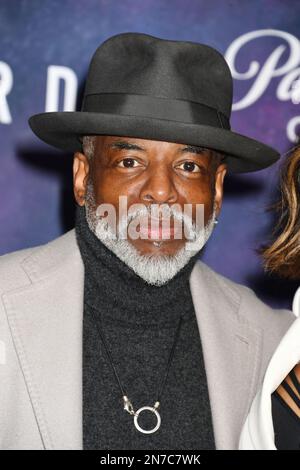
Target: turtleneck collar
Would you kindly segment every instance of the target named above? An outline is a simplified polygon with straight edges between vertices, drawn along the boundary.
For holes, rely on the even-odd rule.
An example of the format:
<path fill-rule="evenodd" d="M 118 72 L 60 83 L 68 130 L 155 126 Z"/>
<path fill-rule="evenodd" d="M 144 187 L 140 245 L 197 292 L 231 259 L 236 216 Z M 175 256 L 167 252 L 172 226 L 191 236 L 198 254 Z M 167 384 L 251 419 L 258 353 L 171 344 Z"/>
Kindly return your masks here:
<path fill-rule="evenodd" d="M 189 315 L 191 308 L 191 298 L 189 282 L 190 275 L 199 255 L 197 252 L 182 269 L 168 282 L 161 286 L 154 286 L 149 284 L 139 276 L 98 239 L 89 227 L 86 217 L 85 207 L 77 205 L 76 210 L 75 227 L 76 237 L 85 268 L 85 296 L 95 308 L 105 305 L 110 307 L 110 315 L 120 319 L 136 323 L 149 320 L 149 314 L 154 323 L 162 321 L 174 321 L 175 311 L 180 312 L 184 315 Z"/>

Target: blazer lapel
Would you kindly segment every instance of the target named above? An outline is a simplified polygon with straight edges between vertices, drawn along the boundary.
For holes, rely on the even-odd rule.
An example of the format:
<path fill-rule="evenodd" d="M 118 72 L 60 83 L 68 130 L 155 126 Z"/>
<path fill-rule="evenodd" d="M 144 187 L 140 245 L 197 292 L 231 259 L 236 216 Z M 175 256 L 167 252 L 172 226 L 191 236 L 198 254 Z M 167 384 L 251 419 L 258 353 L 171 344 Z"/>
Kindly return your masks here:
<path fill-rule="evenodd" d="M 206 371 L 216 445 L 216 449 L 237 449 L 239 437 L 241 430 L 257 386 L 262 343 L 262 333 L 239 316 L 240 296 L 237 291 L 223 283 L 218 282 L 219 276 L 199 261 L 193 269 L 190 280 L 190 284 L 201 340 Z"/>
<path fill-rule="evenodd" d="M 27 273 L 32 283 L 5 294 L 3 298 L 14 342 L 42 440 L 45 449 L 82 449 L 82 323 L 84 268 L 76 242 L 73 230 L 44 246 L 24 261 L 22 267 Z"/>

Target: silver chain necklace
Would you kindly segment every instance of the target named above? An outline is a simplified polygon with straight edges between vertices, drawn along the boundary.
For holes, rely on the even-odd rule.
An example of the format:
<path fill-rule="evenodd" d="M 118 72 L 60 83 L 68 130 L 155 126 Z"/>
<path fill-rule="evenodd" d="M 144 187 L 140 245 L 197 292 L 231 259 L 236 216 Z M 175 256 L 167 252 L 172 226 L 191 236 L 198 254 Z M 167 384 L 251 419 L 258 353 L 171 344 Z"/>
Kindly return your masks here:
<path fill-rule="evenodd" d="M 134 417 L 134 424 L 137 430 L 143 433 L 148 434 L 156 432 L 159 428 L 161 424 L 161 418 L 159 412 L 157 411 L 160 406 L 160 397 L 162 394 L 168 375 L 171 363 L 174 353 L 181 326 L 182 321 L 182 317 L 180 317 L 176 331 L 172 348 L 168 360 L 166 373 L 158 393 L 157 398 L 153 406 L 144 406 L 135 411 L 132 404 L 127 395 L 121 383 L 112 360 L 111 355 L 109 351 L 105 340 L 99 327 L 98 320 L 99 320 L 96 316 L 94 310 L 95 310 L 92 306 L 92 310 L 96 325 L 97 325 L 98 332 L 106 351 L 109 360 L 118 383 L 122 396 L 124 404 L 124 410 Z M 156 425 L 152 429 L 148 430 L 143 429 L 138 423 L 138 418 L 141 412 L 146 410 L 150 411 L 156 415 L 157 421 Z M 101 324 L 102 325 L 101 317 L 99 316 Z"/>

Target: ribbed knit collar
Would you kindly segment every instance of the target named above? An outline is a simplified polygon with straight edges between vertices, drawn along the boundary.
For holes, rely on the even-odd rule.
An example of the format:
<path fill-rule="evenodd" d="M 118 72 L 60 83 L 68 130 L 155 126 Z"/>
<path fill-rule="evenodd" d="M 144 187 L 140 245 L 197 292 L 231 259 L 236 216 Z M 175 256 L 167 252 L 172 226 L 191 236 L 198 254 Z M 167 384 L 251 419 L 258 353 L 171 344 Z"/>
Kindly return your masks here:
<path fill-rule="evenodd" d="M 113 319 L 138 324 L 153 323 L 157 324 L 173 322 L 181 314 L 185 317 L 191 314 L 192 302 L 189 283 L 189 277 L 199 255 L 197 252 L 182 269 L 168 282 L 161 286 L 150 285 L 139 276 L 98 239 L 88 226 L 85 213 L 85 207 L 76 205 L 75 230 L 78 244 L 85 268 L 85 300 L 96 308 L 101 308 L 103 315 Z"/>

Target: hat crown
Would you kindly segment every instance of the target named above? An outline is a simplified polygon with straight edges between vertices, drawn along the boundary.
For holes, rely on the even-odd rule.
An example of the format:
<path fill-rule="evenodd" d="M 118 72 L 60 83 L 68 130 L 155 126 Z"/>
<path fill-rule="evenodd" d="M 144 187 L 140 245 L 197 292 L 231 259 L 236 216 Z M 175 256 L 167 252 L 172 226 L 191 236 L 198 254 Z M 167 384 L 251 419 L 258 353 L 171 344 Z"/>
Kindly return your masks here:
<path fill-rule="evenodd" d="M 129 32 L 110 37 L 97 48 L 91 60 L 85 85 L 83 103 L 80 111 L 45 112 L 30 117 L 29 124 L 34 133 L 46 142 L 60 149 L 82 152 L 82 136 L 91 135 L 121 136 L 194 145 L 212 149 L 225 154 L 228 171 L 238 172 L 255 171 L 266 167 L 278 160 L 279 154 L 276 150 L 258 141 L 232 131 L 230 124 L 233 88 L 231 72 L 224 57 L 215 49 L 209 46 L 189 41 L 179 41 L 163 39 L 141 33 Z"/>
<path fill-rule="evenodd" d="M 144 95 L 154 97 L 188 101 L 205 105 L 217 110 L 230 118 L 232 102 L 232 77 L 228 66 L 223 56 L 212 47 L 202 44 L 192 42 L 161 39 L 156 37 L 141 33 L 122 33 L 111 37 L 99 46 L 92 57 L 88 72 L 81 111 L 85 109 L 85 97 L 91 95 L 109 93 Z"/>

